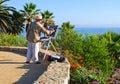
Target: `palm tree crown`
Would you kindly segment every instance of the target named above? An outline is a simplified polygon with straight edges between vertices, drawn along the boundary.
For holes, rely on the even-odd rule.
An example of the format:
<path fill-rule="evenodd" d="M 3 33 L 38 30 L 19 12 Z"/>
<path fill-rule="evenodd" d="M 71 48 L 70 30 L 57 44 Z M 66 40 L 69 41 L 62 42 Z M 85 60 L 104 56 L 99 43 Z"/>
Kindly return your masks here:
<path fill-rule="evenodd" d="M 23 14 L 27 22 L 26 27 L 26 32 L 28 27 L 29 26 L 33 19 L 34 20 L 36 17 L 36 15 L 40 14 L 40 9 L 36 9 L 36 5 L 31 2 L 30 3 L 26 3 L 24 6 L 24 10 L 20 10 Z"/>
<path fill-rule="evenodd" d="M 52 13 L 47 10 L 41 13 L 41 14 L 43 18 L 43 20 L 45 24 L 45 25 L 50 26 L 50 25 L 54 25 L 53 17 L 54 19 L 53 13 Z"/>
<path fill-rule="evenodd" d="M 36 5 L 31 2 L 30 3 L 26 3 L 24 6 L 24 10 L 20 10 L 24 15 L 27 21 L 29 22 L 33 20 L 36 16 L 36 15 L 40 13 L 40 9 L 36 9 Z"/>
<path fill-rule="evenodd" d="M 8 32 L 9 29 L 12 23 L 11 17 L 12 15 L 12 11 L 13 13 L 16 9 L 13 7 L 7 6 L 3 4 L 8 1 L 10 0 L 0 0 L 0 33 L 3 32 L 1 33 L 5 32 L 3 33 Z"/>

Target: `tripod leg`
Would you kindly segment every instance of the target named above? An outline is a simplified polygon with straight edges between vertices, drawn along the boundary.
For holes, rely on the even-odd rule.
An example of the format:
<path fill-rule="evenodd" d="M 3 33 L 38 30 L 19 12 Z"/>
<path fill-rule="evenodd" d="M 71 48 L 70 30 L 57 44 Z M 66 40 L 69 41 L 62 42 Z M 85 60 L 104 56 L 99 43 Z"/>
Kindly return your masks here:
<path fill-rule="evenodd" d="M 57 51 L 52 42 L 51 43 L 51 39 L 50 42 L 52 46 L 55 51 L 56 53 Z"/>
<path fill-rule="evenodd" d="M 50 41 L 49 40 L 47 47 L 47 48 L 44 55 L 43 59 L 43 63 L 44 62 L 48 49 L 50 45 Z"/>

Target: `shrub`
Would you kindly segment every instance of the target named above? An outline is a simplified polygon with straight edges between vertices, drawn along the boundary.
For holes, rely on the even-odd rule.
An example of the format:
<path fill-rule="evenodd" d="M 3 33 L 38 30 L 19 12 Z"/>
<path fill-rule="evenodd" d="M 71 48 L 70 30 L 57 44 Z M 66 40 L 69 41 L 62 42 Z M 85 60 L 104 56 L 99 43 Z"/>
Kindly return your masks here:
<path fill-rule="evenodd" d="M 11 34 L 0 34 L 0 46 L 27 46 L 27 42 L 25 38 L 25 37 L 20 36 Z"/>
<path fill-rule="evenodd" d="M 117 67 L 120 63 L 118 63 L 119 58 L 120 54 L 120 42 L 119 38 L 120 36 L 116 34 L 112 33 L 108 33 L 108 31 L 105 35 L 101 35 L 97 34 L 93 35 L 87 34 L 83 36 L 82 34 L 79 34 L 72 29 L 74 28 L 69 28 L 70 25 L 69 23 L 69 26 L 62 26 L 61 30 L 58 32 L 57 41 L 59 45 L 59 47 L 62 47 L 62 49 L 64 52 L 63 54 L 67 57 L 71 65 L 71 79 L 75 84 L 75 80 L 77 83 L 84 80 L 84 81 L 89 82 L 88 77 L 95 79 L 101 83 L 102 83 L 106 84 L 109 77 L 112 72 L 112 69 L 117 65 Z M 83 72 L 84 75 L 83 76 L 80 70 L 84 68 L 83 67 L 87 70 Z M 99 75 L 98 73 L 97 75 L 96 71 L 100 71 Z M 83 58 L 81 59 L 80 60 L 80 55 Z M 82 77 L 80 76 L 82 75 Z M 85 74 L 85 78 L 84 76 Z M 118 58 L 115 58 L 116 57 Z"/>
<path fill-rule="evenodd" d="M 65 49 L 72 51 L 77 54 L 80 53 L 84 52 L 82 50 L 82 34 L 79 34 L 75 31 L 71 29 L 66 29 L 64 30 L 65 29 L 61 30 L 62 31 L 58 32 L 57 40 L 60 47 L 62 47 L 63 50 L 67 50 Z"/>
<path fill-rule="evenodd" d="M 89 69 L 90 69 L 94 68 L 99 69 L 103 71 L 106 71 L 106 68 L 109 68 L 107 69 L 111 70 L 113 65 L 111 64 L 112 58 L 110 58 L 108 49 L 107 45 L 106 40 L 107 39 L 103 38 L 100 39 L 99 35 L 86 35 L 88 36 L 84 37 L 83 41 L 84 45 L 83 47 L 84 55 L 85 59 L 84 57 L 84 63 L 85 65 L 84 66 L 88 68 Z M 109 66 L 107 67 L 105 66 Z"/>
<path fill-rule="evenodd" d="M 102 36 L 106 38 L 106 39 L 109 52 L 110 56 L 111 57 L 113 62 L 114 62 L 116 67 L 119 67 L 120 65 L 120 61 L 119 63 L 120 59 L 120 34 L 118 34 L 114 32 L 105 32 L 107 33 Z"/>

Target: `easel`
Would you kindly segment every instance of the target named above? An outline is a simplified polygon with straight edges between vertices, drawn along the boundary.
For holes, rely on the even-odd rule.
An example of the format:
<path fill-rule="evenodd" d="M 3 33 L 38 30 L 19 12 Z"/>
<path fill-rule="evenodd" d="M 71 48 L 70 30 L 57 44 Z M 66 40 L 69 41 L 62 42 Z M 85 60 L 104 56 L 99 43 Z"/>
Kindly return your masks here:
<path fill-rule="evenodd" d="M 44 47 L 45 44 L 47 47 L 45 51 L 45 52 L 42 62 L 43 63 L 46 57 L 48 50 L 50 46 L 51 45 L 55 51 L 56 53 L 57 51 L 55 47 L 52 42 L 52 39 L 55 39 L 55 35 L 57 30 L 58 25 L 54 25 L 56 26 L 53 26 L 53 29 L 56 31 L 51 35 L 47 35 L 49 36 L 43 37 L 41 39 L 42 45 L 40 45 Z M 51 26 L 51 28 L 52 28 L 52 27 Z"/>

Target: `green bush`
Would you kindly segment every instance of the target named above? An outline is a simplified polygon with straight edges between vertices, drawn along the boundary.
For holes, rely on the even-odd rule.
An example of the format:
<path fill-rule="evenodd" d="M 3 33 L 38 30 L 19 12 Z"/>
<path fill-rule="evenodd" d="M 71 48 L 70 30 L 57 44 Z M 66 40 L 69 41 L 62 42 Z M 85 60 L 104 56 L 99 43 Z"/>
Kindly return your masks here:
<path fill-rule="evenodd" d="M 118 67 L 120 65 L 119 61 L 120 55 L 120 35 L 115 33 L 109 32 L 104 33 L 106 34 L 101 35 L 97 34 L 93 35 L 87 34 L 83 36 L 82 34 L 79 34 L 72 29 L 74 28 L 69 28 L 70 26 L 70 24 L 66 26 L 64 27 L 63 25 L 61 29 L 58 33 L 58 35 L 56 39 L 59 45 L 65 53 L 62 54 L 69 58 L 67 59 L 71 61 L 69 62 L 75 62 L 77 63 L 73 63 L 72 67 L 74 68 L 72 69 L 71 70 L 71 81 L 75 84 L 77 84 L 83 81 L 87 83 L 90 81 L 86 78 L 88 77 L 92 78 L 100 82 L 100 84 L 107 84 L 107 81 L 109 77 L 112 72 L 113 68 Z M 77 65 L 82 65 L 82 68 L 80 69 L 75 67 L 79 66 Z M 81 56 L 83 57 L 83 60 L 81 60 L 77 59 Z M 85 71 L 84 72 L 83 69 L 81 74 L 81 70 L 83 67 L 87 70 Z M 94 71 L 100 71 L 100 73 L 99 74 Z M 84 64 L 79 64 L 79 63 L 83 63 Z M 65 52 L 70 52 L 68 53 Z M 66 27 L 68 26 L 68 28 Z M 82 78 L 81 76 L 82 74 Z M 65 26 L 65 23 L 64 24 Z"/>
<path fill-rule="evenodd" d="M 7 34 L 0 34 L 0 46 L 22 46 L 20 47 L 25 46 L 27 46 L 27 42 L 25 38 L 26 37 L 17 36 L 19 35 Z"/>
<path fill-rule="evenodd" d="M 105 32 L 107 33 L 102 36 L 105 37 L 107 41 L 108 51 L 109 49 L 110 56 L 115 64 L 115 67 L 119 67 L 120 65 L 120 61 L 119 63 L 120 59 L 120 34 L 118 34 L 114 32 Z"/>
<path fill-rule="evenodd" d="M 96 68 L 97 70 L 97 68 L 102 70 L 105 71 L 106 71 L 106 64 L 108 66 L 109 63 L 109 69 L 113 68 L 112 67 L 111 63 L 112 59 L 113 58 L 110 58 L 108 49 L 107 45 L 106 40 L 107 39 L 103 38 L 100 39 L 99 35 L 86 35 L 88 36 L 84 37 L 83 41 L 84 45 L 83 48 L 84 54 L 85 58 L 84 56 L 85 67 L 87 67 L 89 69 Z"/>
<path fill-rule="evenodd" d="M 85 68 L 78 68 L 80 69 L 72 70 L 70 71 L 71 75 L 70 73 L 71 79 L 70 84 L 88 84 L 88 79 L 87 81 L 88 73 L 85 72 L 87 72 Z"/>
<path fill-rule="evenodd" d="M 82 53 L 82 49 L 83 51 L 82 46 L 83 46 L 82 43 L 82 34 L 78 34 L 77 32 L 72 30 L 73 29 L 65 29 L 65 31 L 60 31 L 58 34 L 57 38 L 59 46 L 62 47 L 63 50 L 67 50 L 66 49 L 71 51 L 75 54 Z"/>
<path fill-rule="evenodd" d="M 89 70 L 85 68 L 84 67 L 80 68 L 79 68 L 75 70 L 72 70 L 70 71 L 71 75 L 70 73 L 71 78 L 71 82 L 70 80 L 71 84 L 93 84 L 90 82 L 94 81 L 97 81 L 98 83 L 96 84 L 108 84 L 107 79 L 108 79 L 108 75 L 107 75 L 104 73 L 98 70 L 93 70 L 95 69 Z"/>

